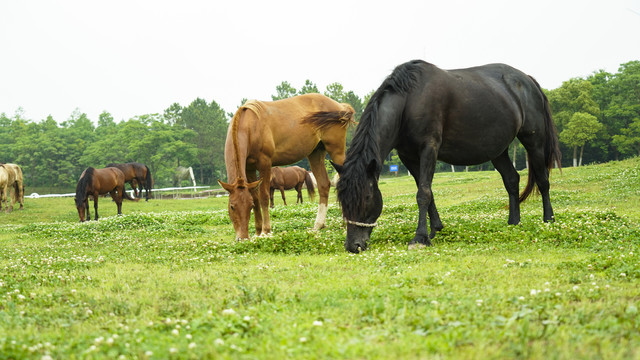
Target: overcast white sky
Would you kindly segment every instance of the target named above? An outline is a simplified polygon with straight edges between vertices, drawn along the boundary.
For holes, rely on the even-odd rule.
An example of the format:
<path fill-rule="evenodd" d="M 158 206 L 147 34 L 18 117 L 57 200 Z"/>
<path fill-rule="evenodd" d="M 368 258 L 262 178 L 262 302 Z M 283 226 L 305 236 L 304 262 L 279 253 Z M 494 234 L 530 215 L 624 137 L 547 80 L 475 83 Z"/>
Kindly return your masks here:
<path fill-rule="evenodd" d="M 117 0 L 103 1 L 75 0 L 0 0 L 0 111 L 11 117 L 22 106 L 25 118 L 38 122 L 50 115 L 59 122 L 66 120 L 77 107 L 96 123 L 100 112 L 107 110 L 118 121 L 144 114 L 161 113 L 174 102 L 186 106 L 198 97 L 219 103 L 227 112 L 234 112 L 243 98 L 269 100 L 279 82 L 286 80 L 298 89 L 310 78 L 322 92 L 328 83 L 338 82 L 362 97 L 378 86 L 396 65 L 414 59 L 423 59 L 447 70 L 496 62 L 507 63 L 537 78 L 543 88 L 554 89 L 572 77 L 584 77 L 599 69 L 615 73 L 621 63 L 640 59 L 640 0 L 532 0 L 444 0 L 432 1 L 384 0 L 352 1 L 348 0 L 296 1 Z"/>

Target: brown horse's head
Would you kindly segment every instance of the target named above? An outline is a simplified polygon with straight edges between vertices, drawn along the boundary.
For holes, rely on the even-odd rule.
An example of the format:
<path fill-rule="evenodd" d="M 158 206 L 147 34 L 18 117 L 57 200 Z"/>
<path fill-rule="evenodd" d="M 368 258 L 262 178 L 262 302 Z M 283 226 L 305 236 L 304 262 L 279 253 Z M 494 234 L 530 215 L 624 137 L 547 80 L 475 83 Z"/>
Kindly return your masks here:
<path fill-rule="evenodd" d="M 237 240 L 249 238 L 248 228 L 250 219 L 251 211 L 254 205 L 253 196 L 252 198 L 251 191 L 253 190 L 260 184 L 260 180 L 252 183 L 247 183 L 243 178 L 237 178 L 233 184 L 227 184 L 218 180 L 219 183 L 229 194 L 228 213 L 235 230 Z"/>

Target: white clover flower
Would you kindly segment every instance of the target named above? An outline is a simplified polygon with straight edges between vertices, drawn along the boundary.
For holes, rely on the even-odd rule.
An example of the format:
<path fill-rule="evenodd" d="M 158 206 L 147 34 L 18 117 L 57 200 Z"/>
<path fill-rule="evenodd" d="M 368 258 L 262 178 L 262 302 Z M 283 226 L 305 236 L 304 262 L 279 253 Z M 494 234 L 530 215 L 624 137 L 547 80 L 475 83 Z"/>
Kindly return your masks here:
<path fill-rule="evenodd" d="M 300 337 L 299 340 L 302 344 L 303 343 L 307 342 L 307 338 L 305 337 Z"/>
<path fill-rule="evenodd" d="M 224 340 L 223 340 L 219 338 L 217 338 L 214 342 L 215 345 L 220 346 L 224 345 Z"/>
<path fill-rule="evenodd" d="M 192 339 L 192 335 L 190 334 L 186 334 L 185 337 L 186 339 L 191 340 Z"/>
<path fill-rule="evenodd" d="M 193 349 L 197 346 L 195 342 L 190 342 L 192 343 L 189 343 L 188 347 L 189 349 Z"/>
<path fill-rule="evenodd" d="M 323 322 L 318 320 L 317 320 L 313 322 L 313 326 L 317 326 L 319 327 L 323 326 Z"/>
<path fill-rule="evenodd" d="M 149 350 L 148 350 L 145 352 L 145 356 L 150 357 L 153 355 L 153 352 Z"/>
<path fill-rule="evenodd" d="M 177 336 L 179 335 L 179 330 L 177 329 L 173 329 L 172 331 L 172 335 Z"/>
<path fill-rule="evenodd" d="M 178 351 L 178 349 L 174 347 L 171 347 L 169 350 L 170 353 L 172 354 L 176 354 Z"/>
<path fill-rule="evenodd" d="M 626 277 L 626 273 L 620 273 L 620 277 Z"/>
<path fill-rule="evenodd" d="M 248 322 L 249 320 L 250 322 L 251 318 L 250 316 L 245 316 L 243 319 L 243 320 Z"/>
<path fill-rule="evenodd" d="M 231 308 L 227 309 L 225 309 L 222 311 L 222 315 L 227 316 L 235 315 L 236 314 L 235 310 L 234 310 Z"/>

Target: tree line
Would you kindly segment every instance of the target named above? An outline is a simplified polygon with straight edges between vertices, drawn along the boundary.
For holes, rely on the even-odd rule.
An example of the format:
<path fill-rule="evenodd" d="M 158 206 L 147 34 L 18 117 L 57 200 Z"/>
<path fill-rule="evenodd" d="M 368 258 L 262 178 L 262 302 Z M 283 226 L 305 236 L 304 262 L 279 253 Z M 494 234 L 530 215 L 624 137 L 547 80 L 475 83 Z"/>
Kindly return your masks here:
<path fill-rule="evenodd" d="M 39 121 L 24 118 L 23 109 L 18 109 L 13 116 L 0 113 L 0 161 L 16 163 L 22 165 L 26 187 L 57 189 L 72 189 L 82 171 L 88 166 L 102 167 L 111 162 L 142 162 L 151 169 L 157 186 L 170 186 L 176 166 L 192 166 L 199 184 L 212 185 L 219 179 L 225 179 L 224 146 L 228 124 L 233 114 L 225 111 L 215 102 L 197 98 L 186 107 L 174 102 L 163 113 L 147 114 L 116 122 L 111 114 L 105 111 L 96 119 L 89 119 L 86 114 L 76 110 L 66 120 L 59 122 L 50 116 Z M 561 87 L 553 90 L 544 90 L 548 98 L 559 135 L 564 167 L 583 163 L 602 162 L 640 155 L 640 61 L 631 61 L 621 65 L 617 73 L 613 74 L 600 70 L 585 78 L 574 78 L 564 82 Z M 337 101 L 351 104 L 356 112 L 356 121 L 360 117 L 373 90 L 362 97 L 344 89 L 340 83 L 328 84 L 323 93 Z M 285 80 L 276 87 L 272 101 L 306 93 L 320 92 L 315 83 L 308 79 L 298 90 Z M 512 146 L 513 160 L 519 170 L 527 165 L 524 149 L 516 140 Z M 386 160 L 387 164 L 397 164 L 404 170 L 394 152 Z M 448 164 L 440 163 L 439 171 L 452 171 Z M 492 164 L 486 163 L 471 169 L 492 169 Z M 353 127 L 348 133 L 347 147 L 353 133 Z M 300 165 L 308 168 L 304 161 Z"/>

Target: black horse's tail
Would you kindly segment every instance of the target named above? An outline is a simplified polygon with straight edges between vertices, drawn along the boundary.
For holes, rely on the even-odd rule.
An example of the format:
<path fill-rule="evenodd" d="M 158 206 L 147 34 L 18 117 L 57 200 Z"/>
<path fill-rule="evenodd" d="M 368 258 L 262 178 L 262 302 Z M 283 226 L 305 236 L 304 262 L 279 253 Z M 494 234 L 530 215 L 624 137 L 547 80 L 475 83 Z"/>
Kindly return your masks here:
<path fill-rule="evenodd" d="M 533 77 L 529 76 L 536 86 L 543 100 L 543 108 L 545 127 L 545 143 L 544 154 L 546 167 L 550 171 L 554 166 L 555 162 L 561 172 L 561 161 L 562 155 L 559 146 L 558 136 L 556 127 L 552 119 L 551 112 L 548 99 L 542 90 L 538 82 Z M 535 183 L 535 173 L 532 166 L 529 166 L 528 182 L 519 197 L 519 202 L 525 201 L 534 189 Z"/>
<path fill-rule="evenodd" d="M 149 168 L 145 165 L 146 170 L 145 187 L 148 192 L 151 192 L 153 185 L 153 181 L 151 173 Z M 147 198 L 148 200 L 148 196 L 147 194 Z"/>
<path fill-rule="evenodd" d="M 315 194 L 315 189 L 312 177 L 311 176 L 311 172 L 307 171 L 305 171 L 305 184 L 307 188 L 308 195 L 312 202 L 313 200 L 314 202 Z"/>

